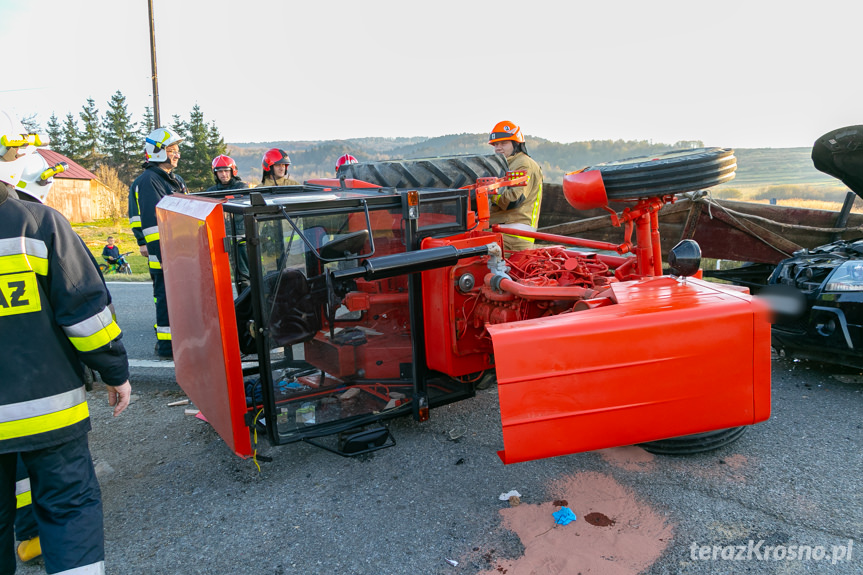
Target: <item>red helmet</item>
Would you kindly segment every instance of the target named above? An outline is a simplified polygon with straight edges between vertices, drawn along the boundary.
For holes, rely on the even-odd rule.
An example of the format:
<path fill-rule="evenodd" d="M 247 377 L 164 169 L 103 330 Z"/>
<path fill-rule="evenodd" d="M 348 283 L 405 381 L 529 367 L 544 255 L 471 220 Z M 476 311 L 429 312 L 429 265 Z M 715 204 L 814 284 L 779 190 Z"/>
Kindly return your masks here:
<path fill-rule="evenodd" d="M 508 140 L 523 144 L 525 141 L 523 135 L 519 126 L 509 121 L 501 121 L 496 124 L 490 134 L 488 143 L 491 145 L 499 141 L 504 141 Z"/>
<path fill-rule="evenodd" d="M 262 160 L 262 166 L 264 173 L 268 173 L 273 165 L 282 164 L 287 166 L 291 164 L 290 158 L 284 150 L 276 148 L 272 148 L 265 153 Z"/>
<path fill-rule="evenodd" d="M 344 154 L 338 158 L 336 162 L 335 170 L 337 174 L 340 167 L 345 164 L 355 164 L 359 161 L 353 156 L 349 154 Z"/>
<path fill-rule="evenodd" d="M 238 170 L 235 161 L 230 157 L 226 155 L 218 155 L 212 162 L 212 168 L 214 173 L 220 170 L 229 169 L 231 170 L 232 176 L 237 176 Z"/>

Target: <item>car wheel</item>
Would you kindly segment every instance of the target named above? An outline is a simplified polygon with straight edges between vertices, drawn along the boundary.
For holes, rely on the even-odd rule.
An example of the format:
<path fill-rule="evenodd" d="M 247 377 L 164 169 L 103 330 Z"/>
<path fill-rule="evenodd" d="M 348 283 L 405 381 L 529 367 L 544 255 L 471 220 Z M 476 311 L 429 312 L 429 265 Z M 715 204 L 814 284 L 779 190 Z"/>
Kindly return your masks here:
<path fill-rule="evenodd" d="M 470 155 L 373 162 L 341 165 L 337 177 L 353 178 L 383 187 L 406 188 L 457 188 L 474 184 L 479 177 L 503 177 L 507 169 L 506 159 L 501 154 Z"/>
<path fill-rule="evenodd" d="M 643 443 L 638 445 L 647 451 L 655 454 L 672 455 L 688 455 L 711 451 L 730 444 L 739 439 L 746 430 L 748 426 L 740 426 L 731 428 L 696 434 L 661 440 Z"/>
<path fill-rule="evenodd" d="M 699 190 L 727 182 L 734 178 L 737 165 L 733 150 L 725 148 L 700 148 L 698 149 L 673 151 L 653 156 L 642 156 L 598 164 L 585 169 L 585 171 L 601 171 L 608 199 L 627 199 L 680 193 Z"/>

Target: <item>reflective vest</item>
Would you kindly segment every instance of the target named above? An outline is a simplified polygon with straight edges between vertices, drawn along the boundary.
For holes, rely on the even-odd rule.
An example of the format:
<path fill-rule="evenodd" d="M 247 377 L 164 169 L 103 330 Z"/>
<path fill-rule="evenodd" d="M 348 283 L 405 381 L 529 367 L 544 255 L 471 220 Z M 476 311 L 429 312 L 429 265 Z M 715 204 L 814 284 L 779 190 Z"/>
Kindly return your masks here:
<path fill-rule="evenodd" d="M 0 453 L 39 449 L 60 444 L 88 431 L 90 427 L 81 362 L 98 371 L 108 385 L 120 385 L 128 379 L 128 360 L 120 338 L 121 332 L 108 306 L 109 295 L 91 254 L 63 216 L 48 206 L 10 197 L 5 187 L 0 186 L 0 364 L 3 374 L 0 390 Z"/>

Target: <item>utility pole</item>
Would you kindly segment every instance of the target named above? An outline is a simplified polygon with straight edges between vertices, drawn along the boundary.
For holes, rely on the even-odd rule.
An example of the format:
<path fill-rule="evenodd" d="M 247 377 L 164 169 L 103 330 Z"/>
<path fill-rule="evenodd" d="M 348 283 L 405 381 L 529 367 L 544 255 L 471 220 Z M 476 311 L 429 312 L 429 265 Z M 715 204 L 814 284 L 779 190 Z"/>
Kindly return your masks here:
<path fill-rule="evenodd" d="M 159 107 L 159 98 L 155 41 L 155 27 L 153 13 L 153 0 L 148 0 L 150 35 L 151 60 L 153 91 L 153 109 L 154 129 L 161 126 Z"/>

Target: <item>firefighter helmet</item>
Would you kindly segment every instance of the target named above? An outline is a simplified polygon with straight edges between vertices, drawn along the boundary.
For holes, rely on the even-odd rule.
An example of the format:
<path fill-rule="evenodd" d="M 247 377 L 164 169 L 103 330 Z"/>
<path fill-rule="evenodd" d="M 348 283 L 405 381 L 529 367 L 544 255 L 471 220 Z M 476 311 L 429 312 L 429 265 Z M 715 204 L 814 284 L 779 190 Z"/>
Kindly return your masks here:
<path fill-rule="evenodd" d="M 57 174 L 66 171 L 67 165 L 64 161 L 51 167 L 41 154 L 35 153 L 25 156 L 12 164 L 19 164 L 20 173 L 13 185 L 16 191 L 26 194 L 41 203 L 44 202 L 54 182 L 53 177 Z"/>
<path fill-rule="evenodd" d="M 24 166 L 24 161 L 25 157 L 20 157 L 13 161 L 0 161 L 0 182 L 6 183 L 13 187 L 17 184 L 21 176 Z"/>
<path fill-rule="evenodd" d="M 488 143 L 493 146 L 496 142 L 509 140 L 518 143 L 524 143 L 525 141 L 519 126 L 509 121 L 501 121 L 495 125 L 491 133 L 490 134 Z"/>
<path fill-rule="evenodd" d="M 145 140 L 144 150 L 147 162 L 160 163 L 168 161 L 168 157 L 165 148 L 171 145 L 178 144 L 183 141 L 182 137 L 172 130 L 168 128 L 157 128 L 150 133 Z"/>
<path fill-rule="evenodd" d="M 235 162 L 230 156 L 224 155 L 218 155 L 212 162 L 212 167 L 214 174 L 218 171 L 223 170 L 230 169 L 233 176 L 237 176 L 238 170 Z"/>
<path fill-rule="evenodd" d="M 335 170 L 338 175 L 339 168 L 343 165 L 348 164 L 355 164 L 359 161 L 353 156 L 349 154 L 344 154 L 338 158 L 336 162 Z"/>
<path fill-rule="evenodd" d="M 291 164 L 290 158 L 284 150 L 276 148 L 272 148 L 265 153 L 262 160 L 262 167 L 265 174 L 268 173 L 273 165 L 283 164 L 287 166 Z"/>

